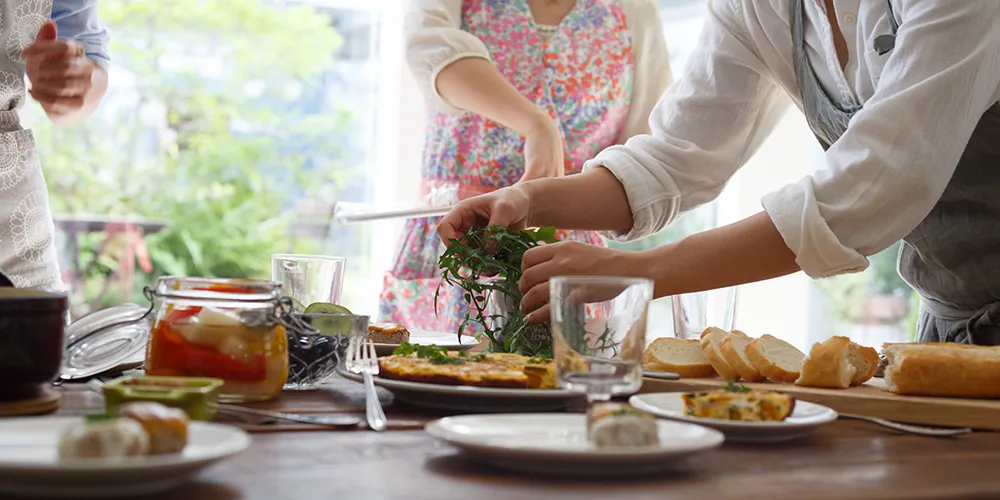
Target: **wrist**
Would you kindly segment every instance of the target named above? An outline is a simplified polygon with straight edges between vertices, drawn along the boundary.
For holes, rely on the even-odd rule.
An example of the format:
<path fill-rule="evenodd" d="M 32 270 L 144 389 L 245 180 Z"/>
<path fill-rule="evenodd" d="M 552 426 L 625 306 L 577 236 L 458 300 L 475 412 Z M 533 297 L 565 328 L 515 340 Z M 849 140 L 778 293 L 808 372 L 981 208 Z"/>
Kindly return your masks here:
<path fill-rule="evenodd" d="M 545 111 L 535 105 L 535 109 L 530 113 L 521 130 L 517 131 L 526 137 L 543 130 L 552 131 L 558 129 L 554 119 Z"/>
<path fill-rule="evenodd" d="M 681 277 L 675 272 L 683 268 L 683 264 L 679 264 L 678 246 L 674 243 L 647 250 L 636 252 L 636 257 L 631 264 L 636 271 L 634 275 L 652 279 L 654 283 L 654 298 L 658 298 L 676 294 Z"/>

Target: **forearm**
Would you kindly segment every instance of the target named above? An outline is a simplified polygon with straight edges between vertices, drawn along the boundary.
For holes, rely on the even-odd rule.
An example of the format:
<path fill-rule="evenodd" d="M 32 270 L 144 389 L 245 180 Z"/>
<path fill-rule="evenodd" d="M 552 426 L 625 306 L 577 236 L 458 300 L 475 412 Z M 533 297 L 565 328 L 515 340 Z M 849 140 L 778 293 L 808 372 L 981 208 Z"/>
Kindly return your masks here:
<path fill-rule="evenodd" d="M 529 200 L 529 214 L 526 222 L 532 226 L 553 226 L 561 229 L 614 231 L 627 232 L 631 229 L 633 221 L 632 214 L 624 188 L 615 176 L 606 168 L 595 168 L 580 174 L 558 178 L 539 179 L 527 182 L 515 188 L 523 190 Z"/>
<path fill-rule="evenodd" d="M 635 266 L 645 275 L 654 279 L 656 297 L 708 290 L 772 279 L 799 271 L 795 254 L 789 249 L 767 213 L 761 212 L 736 223 L 690 236 L 675 243 L 639 253 Z"/>
<path fill-rule="evenodd" d="M 71 124 L 80 122 L 92 114 L 99 105 L 107 91 L 108 85 L 108 74 L 105 68 L 98 64 L 91 61 L 90 63 L 93 67 L 93 72 L 91 78 L 91 86 L 89 90 L 83 97 L 83 105 L 79 109 L 69 112 L 64 113 L 56 112 L 47 112 L 48 116 L 53 123 L 60 124 Z"/>
<path fill-rule="evenodd" d="M 522 135 L 527 135 L 533 128 L 541 123 L 548 124 L 552 122 L 551 117 L 524 96 L 500 74 L 490 61 L 476 57 L 471 57 L 457 60 L 439 72 L 435 82 L 438 93 L 453 106 L 488 118 L 516 131 Z"/>

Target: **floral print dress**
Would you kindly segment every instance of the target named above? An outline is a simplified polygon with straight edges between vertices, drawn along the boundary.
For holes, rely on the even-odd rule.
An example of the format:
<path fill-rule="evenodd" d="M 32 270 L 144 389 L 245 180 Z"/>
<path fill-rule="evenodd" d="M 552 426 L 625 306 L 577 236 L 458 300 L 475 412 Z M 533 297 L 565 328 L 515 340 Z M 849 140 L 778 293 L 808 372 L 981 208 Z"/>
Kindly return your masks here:
<path fill-rule="evenodd" d="M 613 0 L 579 0 L 546 40 L 535 25 L 527 0 L 465 0 L 462 5 L 462 28 L 484 42 L 499 71 L 525 96 L 550 114 L 562 129 L 566 175 L 580 173 L 583 163 L 617 141 L 629 112 L 633 73 L 632 44 L 622 8 Z M 422 167 L 422 189 L 424 193 L 450 193 L 449 203 L 515 184 L 524 173 L 524 138 L 514 131 L 477 114 L 430 111 Z M 380 320 L 405 325 L 410 329 L 455 332 L 465 317 L 469 306 L 461 290 L 441 284 L 438 260 L 444 246 L 436 234 L 437 217 L 407 220 L 400 249 L 393 269 L 386 274 L 380 301 Z M 558 231 L 557 238 L 603 245 L 603 240 L 594 232 Z M 436 312 L 434 297 L 441 286 Z M 476 333 L 471 326 L 464 334 Z"/>

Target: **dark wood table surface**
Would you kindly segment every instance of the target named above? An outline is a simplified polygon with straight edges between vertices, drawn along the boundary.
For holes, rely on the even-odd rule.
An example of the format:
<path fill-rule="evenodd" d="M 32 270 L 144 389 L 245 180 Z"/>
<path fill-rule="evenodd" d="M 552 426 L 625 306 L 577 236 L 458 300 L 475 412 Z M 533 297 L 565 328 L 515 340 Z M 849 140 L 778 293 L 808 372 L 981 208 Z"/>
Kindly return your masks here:
<path fill-rule="evenodd" d="M 379 434 L 365 430 L 327 430 L 267 431 L 254 433 L 250 451 L 206 470 L 191 484 L 147 499 L 224 500 L 399 499 L 458 500 L 505 499 L 708 499 L 913 499 L 1000 498 L 1000 433 L 977 433 L 954 438 L 931 438 L 906 435 L 864 422 L 837 421 L 800 440 L 778 445 L 726 445 L 682 462 L 671 472 L 652 477 L 615 480 L 564 479 L 508 473 L 480 465 L 419 430 L 390 430 Z M 326 389 L 301 393 L 284 393 L 278 400 L 258 406 L 309 412 L 363 412 L 363 387 L 353 382 L 338 378 Z M 81 386 L 64 386 L 61 415 L 83 414 L 102 408 L 101 396 Z M 440 416 L 392 403 L 389 393 L 381 393 L 390 422 L 417 423 Z"/>

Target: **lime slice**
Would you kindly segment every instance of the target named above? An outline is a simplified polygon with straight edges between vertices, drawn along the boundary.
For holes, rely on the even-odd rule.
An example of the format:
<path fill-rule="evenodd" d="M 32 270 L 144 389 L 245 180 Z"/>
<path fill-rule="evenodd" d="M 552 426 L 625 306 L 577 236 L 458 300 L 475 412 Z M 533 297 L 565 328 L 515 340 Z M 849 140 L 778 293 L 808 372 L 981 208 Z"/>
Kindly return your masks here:
<path fill-rule="evenodd" d="M 340 305 L 329 303 L 316 302 L 311 304 L 305 308 L 304 313 L 309 314 L 353 314 L 345 307 Z"/>
<path fill-rule="evenodd" d="M 306 308 L 306 306 L 296 299 L 292 298 L 293 310 L 295 312 L 304 312 Z"/>

